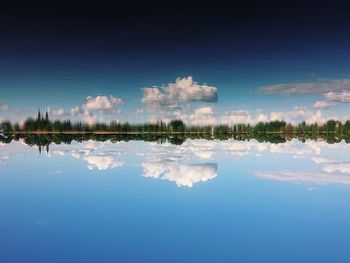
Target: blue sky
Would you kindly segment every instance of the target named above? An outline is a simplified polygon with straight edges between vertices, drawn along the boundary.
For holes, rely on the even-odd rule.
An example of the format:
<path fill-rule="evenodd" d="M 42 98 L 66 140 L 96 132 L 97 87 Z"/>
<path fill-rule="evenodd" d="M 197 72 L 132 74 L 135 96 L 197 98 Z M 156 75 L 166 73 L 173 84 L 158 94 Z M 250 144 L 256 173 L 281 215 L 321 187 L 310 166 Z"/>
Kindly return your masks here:
<path fill-rule="evenodd" d="M 80 5 L 72 6 L 68 9 L 62 7 L 36 9 L 28 6 L 30 12 L 19 9 L 11 12 L 3 8 L 0 50 L 0 119 L 22 121 L 29 116 L 36 116 L 37 110 L 50 109 L 51 118 L 70 118 L 74 120 L 105 121 L 116 120 L 134 122 L 141 122 L 182 117 L 189 124 L 195 120 L 215 123 L 240 121 L 253 123 L 259 120 L 270 120 L 278 117 L 293 122 L 303 121 L 324 121 L 330 117 L 345 120 L 348 109 L 347 93 L 350 89 L 349 78 L 350 39 L 347 33 L 350 22 L 343 6 L 326 4 L 298 6 L 294 3 L 268 4 L 252 6 L 241 3 L 234 10 L 219 4 L 186 4 L 186 9 L 180 4 L 161 5 L 119 6 L 115 9 L 111 6 L 96 7 L 87 5 L 82 10 Z M 213 101 L 203 100 L 177 101 L 175 105 L 160 106 L 143 99 L 145 88 L 157 86 L 163 95 L 165 86 L 179 78 L 188 78 L 190 75 L 196 83 L 215 87 L 217 100 Z M 124 103 L 118 103 L 106 108 L 95 105 L 93 110 L 86 108 L 87 98 L 94 100 L 99 95 L 99 101 L 109 103 L 111 98 L 121 99 Z M 266 92 L 261 88 L 280 84 L 278 89 L 273 88 Z M 185 89 L 191 94 L 191 85 Z M 73 107 L 75 114 L 71 114 Z"/>
<path fill-rule="evenodd" d="M 68 61 L 64 58 L 57 58 L 53 61 L 37 61 L 29 57 L 17 58 L 17 61 L 4 60 L 0 75 L 2 81 L 0 85 L 2 106 L 0 118 L 19 121 L 29 116 L 35 116 L 39 107 L 42 111 L 49 107 L 52 118 L 61 118 L 84 119 L 83 113 L 76 116 L 70 116 L 70 110 L 75 107 L 79 107 L 82 113 L 87 97 L 91 96 L 95 98 L 100 95 L 108 97 L 112 96 L 123 100 L 122 104 L 114 105 L 115 111 L 101 111 L 97 109 L 88 113 L 96 116 L 96 120 L 147 121 L 151 119 L 161 119 L 165 116 L 159 113 L 159 109 L 152 109 L 148 103 L 142 102 L 144 88 L 155 86 L 161 87 L 170 83 L 175 83 L 176 78 L 185 78 L 192 76 L 194 81 L 200 84 L 206 84 L 217 89 L 217 101 L 204 101 L 200 100 L 180 103 L 187 109 L 183 114 L 188 116 L 195 113 L 196 109 L 210 106 L 215 121 L 232 112 L 246 111 L 255 118 L 261 112 L 269 118 L 273 112 L 291 112 L 297 107 L 310 111 L 305 118 L 310 118 L 311 114 L 316 114 L 319 110 L 325 118 L 336 116 L 341 117 L 345 114 L 349 107 L 348 103 L 339 97 L 350 88 L 348 77 L 349 69 L 346 64 L 347 56 L 340 55 L 316 60 L 306 59 L 300 54 L 294 58 L 285 61 L 277 56 L 271 57 L 271 61 L 255 61 L 251 58 L 235 60 L 209 59 L 199 64 L 193 60 L 183 66 L 178 63 L 172 65 L 172 58 L 167 59 L 161 58 L 150 62 L 150 58 L 136 59 L 125 58 L 126 67 L 119 64 L 121 59 L 117 57 L 102 61 L 84 59 Z M 277 91 L 266 93 L 261 88 L 278 84 L 293 84 L 297 91 L 290 93 L 284 85 Z M 339 95 L 338 98 L 326 99 L 324 94 L 332 91 Z M 303 92 L 304 86 L 299 83 L 307 83 L 312 86 L 308 93 Z M 328 101 L 319 108 L 312 107 L 316 101 Z M 323 90 L 324 85 L 329 86 Z M 174 117 L 170 114 L 167 118 Z M 163 111 L 169 110 L 163 107 Z"/>

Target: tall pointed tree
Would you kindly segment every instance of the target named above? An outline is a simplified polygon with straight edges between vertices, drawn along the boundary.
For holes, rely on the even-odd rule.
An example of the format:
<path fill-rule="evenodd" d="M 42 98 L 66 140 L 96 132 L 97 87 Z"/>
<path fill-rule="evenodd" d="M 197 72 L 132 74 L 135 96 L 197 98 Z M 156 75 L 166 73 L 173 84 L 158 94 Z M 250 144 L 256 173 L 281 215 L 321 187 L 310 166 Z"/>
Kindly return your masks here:
<path fill-rule="evenodd" d="M 37 121 L 41 121 L 41 113 L 39 108 L 38 112 Z"/>

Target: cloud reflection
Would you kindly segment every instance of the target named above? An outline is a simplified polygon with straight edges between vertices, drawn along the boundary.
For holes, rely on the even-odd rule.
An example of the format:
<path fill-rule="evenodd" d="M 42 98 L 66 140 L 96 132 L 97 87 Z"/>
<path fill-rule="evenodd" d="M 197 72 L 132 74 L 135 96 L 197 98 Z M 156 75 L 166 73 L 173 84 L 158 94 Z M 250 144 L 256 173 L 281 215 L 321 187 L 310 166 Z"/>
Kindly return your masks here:
<path fill-rule="evenodd" d="M 87 168 L 91 170 L 97 168 L 98 170 L 102 170 L 118 168 L 124 165 L 125 164 L 121 161 L 116 160 L 111 156 L 104 156 L 98 155 L 95 155 L 91 156 L 86 156 L 83 158 L 86 162 L 87 160 Z"/>
<path fill-rule="evenodd" d="M 253 174 L 259 178 L 271 180 L 281 182 L 293 183 L 316 184 L 322 185 L 331 184 L 338 184 L 350 186 L 350 174 L 341 174 L 329 173 L 314 171 L 257 171 Z"/>
<path fill-rule="evenodd" d="M 85 160 L 87 163 L 87 168 L 90 170 L 96 169 L 101 170 L 114 169 L 122 167 L 124 164 L 124 162 L 117 159 L 117 157 L 123 154 L 122 152 L 118 151 L 112 151 L 105 147 L 113 143 L 110 142 L 97 142 L 91 140 L 82 143 L 82 147 L 77 149 L 73 149 L 71 152 L 72 157 Z"/>
<path fill-rule="evenodd" d="M 214 179 L 218 176 L 218 166 L 223 167 L 223 172 L 231 170 L 238 163 L 231 161 L 239 159 L 239 165 L 248 171 L 250 170 L 257 178 L 283 182 L 295 182 L 309 184 L 337 184 L 348 185 L 350 181 L 350 145 L 343 141 L 335 144 L 329 144 L 324 140 L 302 142 L 295 139 L 278 144 L 253 140 L 246 141 L 222 140 L 189 139 L 178 145 L 167 143 L 131 141 L 127 142 L 95 141 L 75 142 L 68 145 L 62 145 L 51 144 L 47 155 L 51 158 L 73 158 L 82 160 L 86 169 L 100 171 L 118 169 L 126 166 L 131 167 L 141 167 L 142 171 L 141 176 L 172 182 L 181 187 L 192 187 L 196 184 Z M 9 159 L 26 154 L 30 156 L 35 152 L 35 148 L 27 146 L 21 139 L 20 141 L 14 141 L 9 144 L 0 144 L 0 165 L 4 165 Z M 252 170 L 251 160 L 255 163 Z"/>
<path fill-rule="evenodd" d="M 171 164 L 159 162 L 159 163 L 142 163 L 143 171 L 143 176 L 148 177 L 175 182 L 177 186 L 181 187 L 183 186 L 187 187 L 191 187 L 195 184 L 201 182 L 205 182 L 214 178 L 217 176 L 217 163 L 189 164 Z"/>

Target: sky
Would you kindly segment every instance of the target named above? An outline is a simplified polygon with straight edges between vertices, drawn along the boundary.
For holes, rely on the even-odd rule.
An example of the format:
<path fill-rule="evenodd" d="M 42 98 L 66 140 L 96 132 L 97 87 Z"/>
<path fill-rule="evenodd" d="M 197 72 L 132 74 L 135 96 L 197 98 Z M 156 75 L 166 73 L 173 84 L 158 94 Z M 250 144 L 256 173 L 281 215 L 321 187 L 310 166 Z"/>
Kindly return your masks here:
<path fill-rule="evenodd" d="M 342 120 L 348 119 L 350 96 L 350 37 L 348 30 L 350 23 L 346 4 L 335 1 L 327 4 L 312 2 L 259 3 L 238 1 L 230 5 L 218 1 L 193 3 L 178 1 L 171 3 L 141 2 L 129 1 L 123 4 L 79 2 L 68 4 L 63 2 L 46 4 L 5 5 L 0 12 L 0 119 L 23 122 L 26 118 L 36 116 L 38 109 L 48 110 L 51 119 L 63 119 L 82 120 L 91 124 L 98 121 L 152 122 L 162 120 L 181 119 L 189 124 L 228 123 L 253 123 L 278 119 L 296 123 L 304 120 L 308 122 L 323 122 L 330 118 Z"/>

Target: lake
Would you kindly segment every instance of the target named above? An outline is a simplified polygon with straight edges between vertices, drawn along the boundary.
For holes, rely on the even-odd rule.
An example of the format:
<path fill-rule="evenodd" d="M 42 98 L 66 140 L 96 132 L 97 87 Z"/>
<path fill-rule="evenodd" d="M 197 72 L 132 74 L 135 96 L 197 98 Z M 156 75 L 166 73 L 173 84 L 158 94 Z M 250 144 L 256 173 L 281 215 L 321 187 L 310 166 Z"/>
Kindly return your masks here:
<path fill-rule="evenodd" d="M 187 139 L 174 144 L 170 140 L 147 141 L 140 140 L 116 141 L 108 139 L 102 141 L 90 139 L 57 144 L 53 143 L 40 145 L 19 138 L 0 145 L 0 262 L 350 262 L 350 145 L 343 140 L 331 144 L 322 139 L 301 141 L 296 138 L 279 143 L 250 140 Z"/>

